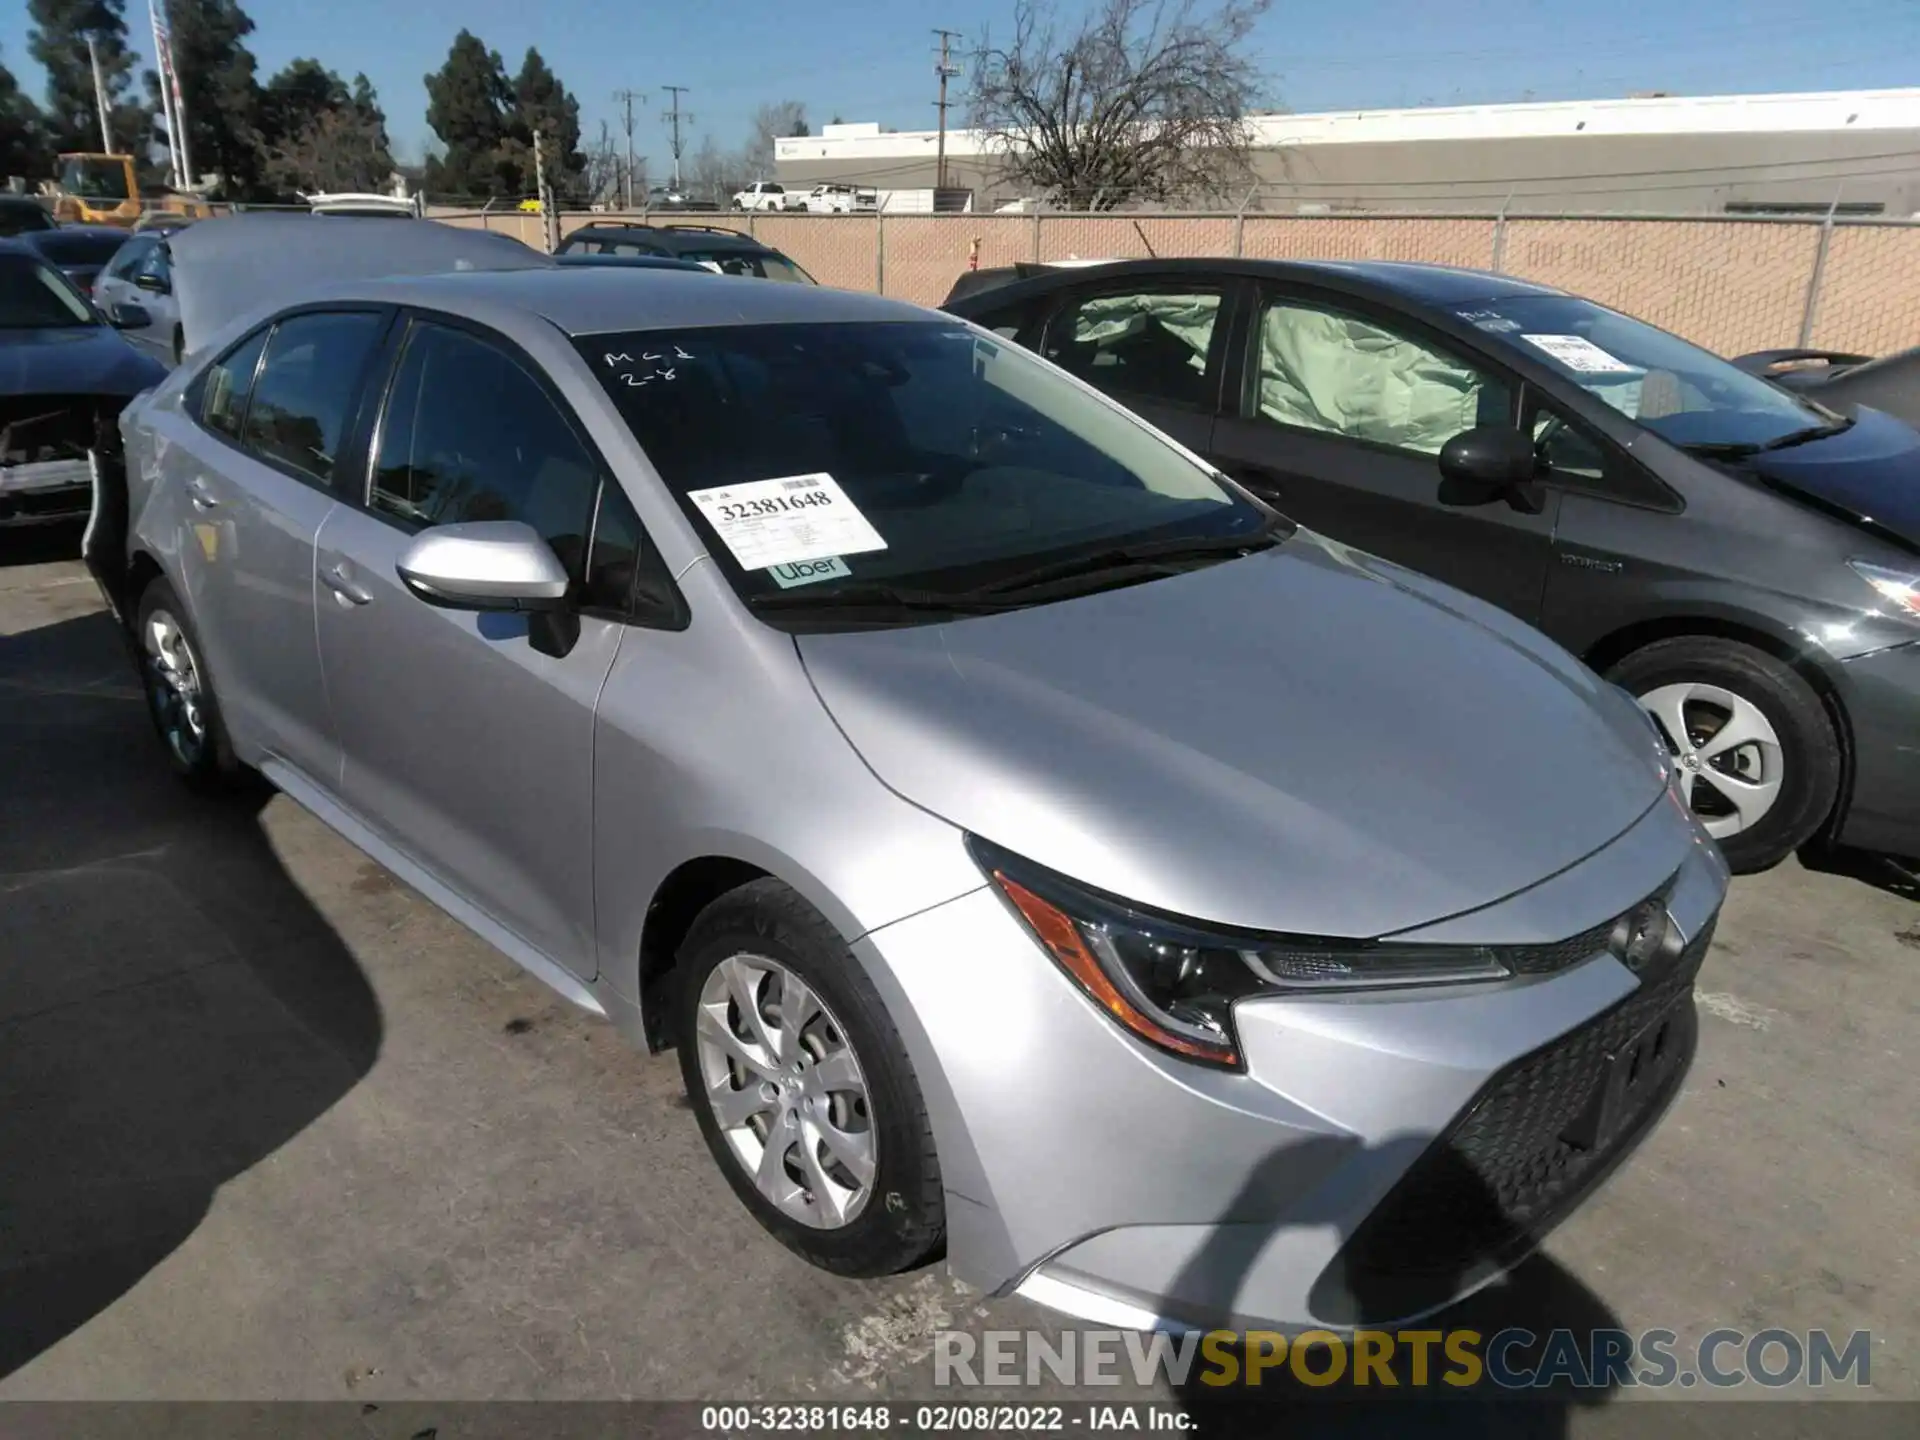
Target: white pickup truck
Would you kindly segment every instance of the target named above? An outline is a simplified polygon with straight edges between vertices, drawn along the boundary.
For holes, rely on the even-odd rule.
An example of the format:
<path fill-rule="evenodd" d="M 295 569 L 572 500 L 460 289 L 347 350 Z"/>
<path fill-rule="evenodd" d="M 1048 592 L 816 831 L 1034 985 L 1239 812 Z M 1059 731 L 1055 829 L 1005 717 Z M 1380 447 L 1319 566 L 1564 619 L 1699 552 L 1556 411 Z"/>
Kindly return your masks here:
<path fill-rule="evenodd" d="M 802 198 L 803 208 L 810 213 L 864 213 L 878 211 L 878 194 L 876 190 L 843 183 L 825 183 L 816 186 Z"/>
<path fill-rule="evenodd" d="M 797 192 L 788 192 L 777 182 L 755 181 L 731 197 L 731 208 L 741 211 L 776 211 L 797 210 L 804 207 L 805 196 Z"/>

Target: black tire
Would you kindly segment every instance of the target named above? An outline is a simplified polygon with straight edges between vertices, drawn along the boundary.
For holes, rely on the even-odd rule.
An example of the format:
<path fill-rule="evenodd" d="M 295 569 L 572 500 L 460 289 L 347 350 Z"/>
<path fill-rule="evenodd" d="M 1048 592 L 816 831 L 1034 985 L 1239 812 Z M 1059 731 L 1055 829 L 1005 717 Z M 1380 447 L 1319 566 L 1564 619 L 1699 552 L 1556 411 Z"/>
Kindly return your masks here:
<path fill-rule="evenodd" d="M 1841 773 L 1841 752 L 1837 734 L 1819 697 L 1805 680 L 1781 661 L 1750 645 L 1712 637 L 1690 636 L 1658 641 L 1628 655 L 1609 670 L 1607 677 L 1639 698 L 1670 684 L 1690 682 L 1713 685 L 1753 704 L 1773 727 L 1781 753 L 1781 787 L 1771 807 L 1752 825 L 1721 838 L 1720 847 L 1733 872 L 1745 874 L 1769 869 L 1813 836 L 1834 809 Z"/>
<path fill-rule="evenodd" d="M 177 326 L 173 334 L 171 348 L 173 365 L 177 368 L 184 361 L 184 338 L 182 329 Z"/>
<path fill-rule="evenodd" d="M 696 918 L 680 950 L 675 972 L 674 1021 L 682 1074 L 690 1104 L 716 1163 L 743 1204 L 772 1235 L 811 1264 L 840 1275 L 871 1278 L 911 1268 L 934 1256 L 944 1237 L 943 1196 L 930 1121 L 905 1048 L 879 996 L 835 929 L 794 891 L 774 879 L 760 879 L 718 897 Z M 730 1148 L 706 1096 L 696 1039 L 702 987 L 720 962 L 742 954 L 761 956 L 788 968 L 815 991 L 855 1054 L 868 1094 L 866 1116 L 877 1144 L 874 1178 L 863 1206 L 841 1228 L 817 1228 L 789 1216 L 758 1191 L 742 1160 Z"/>
<path fill-rule="evenodd" d="M 202 647 L 183 606 L 165 579 L 155 577 L 139 596 L 131 635 L 149 715 L 173 771 L 192 788 L 209 793 L 231 790 L 247 772 L 235 757 L 205 665 Z M 184 643 L 197 680 L 195 703 L 200 720 L 198 738 L 182 709 L 185 700 L 177 688 L 169 685 L 156 658 L 156 645 L 151 635 L 156 618 L 169 619 Z"/>

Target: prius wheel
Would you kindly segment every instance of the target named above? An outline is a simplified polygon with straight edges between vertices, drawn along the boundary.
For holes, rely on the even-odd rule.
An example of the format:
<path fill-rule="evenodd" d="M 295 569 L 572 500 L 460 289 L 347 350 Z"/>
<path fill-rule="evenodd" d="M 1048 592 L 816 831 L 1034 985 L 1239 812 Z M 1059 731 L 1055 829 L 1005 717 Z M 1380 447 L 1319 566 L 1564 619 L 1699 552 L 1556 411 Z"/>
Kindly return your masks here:
<path fill-rule="evenodd" d="M 943 1238 L 943 1205 L 930 1122 L 905 1049 L 872 986 L 832 926 L 785 885 L 764 878 L 722 896 L 698 916 L 679 955 L 676 1023 L 682 1076 L 708 1146 L 736 1194 L 767 1230 L 808 1261 L 836 1273 L 868 1277 L 904 1270 L 928 1258 Z"/>
<path fill-rule="evenodd" d="M 1819 697 L 1799 675 L 1775 658 L 1744 644 L 1698 636 L 1657 642 L 1627 656 L 1608 676 L 1635 694 L 1658 725 L 1676 762 L 1680 789 L 1698 821 L 1718 843 L 1733 871 L 1746 874 L 1771 867 L 1812 836 L 1834 807 L 1840 775 L 1839 743 Z"/>
<path fill-rule="evenodd" d="M 143 593 L 136 613 L 135 632 L 148 711 L 174 771 L 196 788 L 220 788 L 240 771 L 230 747 L 196 639 L 168 582 L 156 578 Z"/>

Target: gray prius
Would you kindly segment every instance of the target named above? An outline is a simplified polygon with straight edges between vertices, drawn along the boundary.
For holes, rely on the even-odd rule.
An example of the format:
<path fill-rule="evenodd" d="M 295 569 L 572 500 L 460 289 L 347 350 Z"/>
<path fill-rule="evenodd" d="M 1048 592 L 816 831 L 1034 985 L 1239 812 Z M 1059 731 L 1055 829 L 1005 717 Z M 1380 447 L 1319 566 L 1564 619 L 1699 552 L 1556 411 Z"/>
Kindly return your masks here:
<path fill-rule="evenodd" d="M 1075 378 L 967 323 L 894 301 L 811 286 L 717 286 L 707 276 L 518 263 L 391 278 L 251 281 L 245 314 L 196 289 L 194 258 L 213 220 L 175 242 L 183 311 L 216 327 L 124 417 L 125 473 L 102 482 L 89 559 L 133 639 L 165 756 L 188 783 L 211 789 L 253 770 L 563 995 L 650 1049 L 676 1048 L 694 1113 L 727 1184 L 774 1238 L 831 1272 L 879 1276 L 943 1254 L 959 1278 L 1106 1324 L 1352 1325 L 1424 1314 L 1498 1275 L 1595 1187 L 1664 1113 L 1695 1049 L 1694 987 L 1727 882 L 1716 847 L 1678 799 L 1666 749 L 1631 698 L 1492 605 L 1298 527 Z"/>

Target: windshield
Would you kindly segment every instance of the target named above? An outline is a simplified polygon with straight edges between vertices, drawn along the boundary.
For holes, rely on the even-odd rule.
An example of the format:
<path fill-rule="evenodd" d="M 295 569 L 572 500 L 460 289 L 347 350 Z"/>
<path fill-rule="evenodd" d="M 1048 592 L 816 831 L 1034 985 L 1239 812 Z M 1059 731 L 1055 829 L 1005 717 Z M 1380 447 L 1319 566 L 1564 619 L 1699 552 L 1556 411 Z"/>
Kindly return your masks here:
<path fill-rule="evenodd" d="M 1510 296 L 1460 307 L 1455 313 L 1496 341 L 1545 363 L 1592 394 L 1676 445 L 1741 448 L 1765 446 L 1786 436 L 1833 423 L 1834 416 L 1688 342 L 1645 323 L 1573 296 Z"/>
<path fill-rule="evenodd" d="M 98 323 L 90 307 L 66 279 L 48 265 L 24 255 L 0 255 L 0 330 L 61 328 L 92 325 Z"/>
<path fill-rule="evenodd" d="M 54 229 L 57 225 L 50 213 L 38 203 L 26 200 L 0 201 L 0 237 L 8 237 L 20 234 Z"/>
<path fill-rule="evenodd" d="M 794 283 L 814 284 L 812 277 L 785 257 L 773 251 L 723 250 L 680 250 L 677 258 L 706 266 L 725 274 L 747 276 Z"/>
<path fill-rule="evenodd" d="M 86 199 L 124 200 L 130 198 L 125 165 L 120 160 L 104 157 L 70 157 L 63 163 L 59 187 L 67 194 Z"/>
<path fill-rule="evenodd" d="M 730 327 L 585 337 L 578 346 L 735 589 L 750 601 L 817 584 L 823 604 L 855 582 L 949 593 L 1000 583 L 1051 562 L 1138 542 L 1229 540 L 1271 530 L 1273 514 L 1247 501 L 1125 413 L 1089 394 L 1031 354 L 952 323 L 850 323 Z"/>
<path fill-rule="evenodd" d="M 109 262 L 127 241 L 128 235 L 123 233 L 103 234 L 74 230 L 56 230 L 36 237 L 32 243 L 42 256 L 60 266 L 100 266 Z"/>

